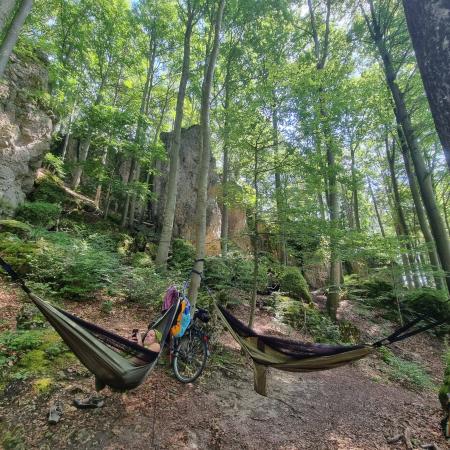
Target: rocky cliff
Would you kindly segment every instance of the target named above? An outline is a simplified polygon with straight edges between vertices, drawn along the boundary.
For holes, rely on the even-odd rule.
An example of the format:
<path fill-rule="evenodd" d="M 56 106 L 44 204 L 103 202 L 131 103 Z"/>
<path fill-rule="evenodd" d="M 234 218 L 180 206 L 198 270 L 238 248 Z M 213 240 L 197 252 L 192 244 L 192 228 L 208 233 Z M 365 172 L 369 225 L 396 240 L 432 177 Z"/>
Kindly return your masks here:
<path fill-rule="evenodd" d="M 36 170 L 40 167 L 43 155 L 48 150 L 53 126 L 51 118 L 37 100 L 39 93 L 46 92 L 48 87 L 48 75 L 44 63 L 37 60 L 22 60 L 13 55 L 6 70 L 5 79 L 0 82 L 0 217 L 10 215 L 18 205 L 24 201 L 26 194 L 30 192 L 33 186 Z"/>
<path fill-rule="evenodd" d="M 182 129 L 180 155 L 180 166 L 178 182 L 176 210 L 174 224 L 174 236 L 194 241 L 195 237 L 196 178 L 199 161 L 200 138 L 200 125 L 194 125 L 187 129 Z M 215 171 L 215 160 L 211 156 L 208 189 L 207 224 L 206 247 L 208 254 L 218 254 L 220 250 L 221 213 L 216 200 L 216 192 L 219 179 Z M 157 219 L 159 227 L 161 227 L 165 202 L 165 192 L 168 164 L 164 163 L 159 168 L 161 176 L 155 178 L 154 191 L 158 198 L 153 214 Z M 161 139 L 167 148 L 172 133 L 161 133 Z"/>

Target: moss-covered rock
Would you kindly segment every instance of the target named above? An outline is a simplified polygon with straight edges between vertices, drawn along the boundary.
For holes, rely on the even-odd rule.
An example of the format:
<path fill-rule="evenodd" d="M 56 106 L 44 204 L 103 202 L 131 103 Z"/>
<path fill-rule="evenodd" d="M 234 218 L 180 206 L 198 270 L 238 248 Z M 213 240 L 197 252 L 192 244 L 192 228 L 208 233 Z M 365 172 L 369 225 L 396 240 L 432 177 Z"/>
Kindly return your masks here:
<path fill-rule="evenodd" d="M 29 223 L 45 227 L 49 227 L 55 225 L 61 214 L 62 209 L 59 204 L 39 201 L 33 202 L 25 202 L 17 209 L 17 217 Z"/>
<path fill-rule="evenodd" d="M 29 224 L 17 220 L 11 219 L 4 219 L 0 221 L 0 233 L 7 232 L 18 235 L 20 237 L 25 237 L 31 232 L 32 228 Z"/>
<path fill-rule="evenodd" d="M 286 267 L 280 275 L 280 287 L 281 291 L 289 293 L 290 296 L 299 299 L 301 299 L 311 304 L 312 300 L 311 295 L 306 281 L 301 272 L 297 267 Z"/>

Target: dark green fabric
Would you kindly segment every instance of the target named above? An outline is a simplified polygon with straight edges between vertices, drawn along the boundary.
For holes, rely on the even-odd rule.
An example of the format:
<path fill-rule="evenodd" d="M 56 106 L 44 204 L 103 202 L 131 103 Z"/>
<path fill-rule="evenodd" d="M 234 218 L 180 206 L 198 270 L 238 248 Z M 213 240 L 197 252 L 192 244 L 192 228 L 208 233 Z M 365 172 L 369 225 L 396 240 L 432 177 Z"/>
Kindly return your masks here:
<path fill-rule="evenodd" d="M 159 353 L 151 352 L 147 349 L 143 349 L 147 357 L 147 362 L 143 364 L 136 358 L 131 358 L 107 345 L 91 332 L 78 323 L 63 311 L 42 300 L 30 292 L 30 298 L 81 362 L 96 378 L 96 385 L 101 388 L 104 384 L 116 390 L 123 391 L 135 388 L 143 382 L 155 365 L 160 355 L 178 309 L 178 304 L 173 305 L 152 327 L 159 330 L 162 335 L 161 349 Z"/>

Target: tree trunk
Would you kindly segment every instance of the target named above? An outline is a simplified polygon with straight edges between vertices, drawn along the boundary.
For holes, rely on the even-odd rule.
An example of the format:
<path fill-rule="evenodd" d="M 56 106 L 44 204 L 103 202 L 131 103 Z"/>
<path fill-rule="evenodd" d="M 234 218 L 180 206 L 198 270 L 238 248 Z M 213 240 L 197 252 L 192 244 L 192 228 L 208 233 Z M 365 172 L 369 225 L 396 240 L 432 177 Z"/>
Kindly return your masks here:
<path fill-rule="evenodd" d="M 101 196 L 102 189 L 102 185 L 100 182 L 97 186 L 96 191 L 94 202 L 97 207 L 98 208 L 99 208 Z M 107 160 L 108 150 L 106 147 L 103 152 L 101 162 L 102 166 L 105 166 Z"/>
<path fill-rule="evenodd" d="M 273 93 L 274 103 L 272 110 L 272 122 L 274 145 L 275 172 L 274 176 L 275 180 L 275 194 L 277 213 L 277 218 L 279 230 L 279 260 L 282 265 L 287 265 L 287 255 L 285 229 L 285 206 L 283 200 L 281 177 L 279 165 L 279 156 L 278 133 L 278 116 L 275 93 Z"/>
<path fill-rule="evenodd" d="M 253 214 L 251 242 L 253 253 L 253 263 L 252 286 L 252 295 L 250 305 L 250 312 L 248 325 L 251 329 L 253 326 L 256 308 L 257 292 L 257 283 L 259 267 L 259 243 L 258 224 L 259 218 L 258 214 L 259 204 L 258 172 L 259 168 L 258 151 L 258 146 L 255 146 L 254 151 L 254 172 L 253 187 L 255 191 L 255 202 Z"/>
<path fill-rule="evenodd" d="M 377 220 L 380 230 L 381 233 L 383 237 L 386 237 L 383 225 L 376 198 L 374 194 L 370 179 L 368 177 L 367 179 L 369 188 L 369 192 L 371 196 L 375 211 Z"/>
<path fill-rule="evenodd" d="M 210 156 L 210 99 L 215 67 L 219 49 L 219 39 L 225 0 L 219 0 L 214 27 L 214 38 L 213 45 L 209 59 L 202 87 L 201 118 L 202 151 L 201 153 L 199 170 L 197 178 L 196 226 L 196 261 L 194 265 L 195 272 L 192 273 L 189 289 L 189 298 L 194 311 L 201 279 L 198 273 L 202 273 L 204 265 L 203 260 L 205 256 L 206 220 L 207 194 L 207 190 Z"/>
<path fill-rule="evenodd" d="M 0 39 L 2 39 L 5 34 L 12 19 L 19 2 L 16 0 L 2 0 L 0 7 Z"/>
<path fill-rule="evenodd" d="M 392 148 L 392 154 L 389 148 L 389 144 L 387 136 L 385 140 L 386 152 L 390 174 L 394 204 L 395 213 L 400 239 L 406 248 L 408 261 L 412 274 L 413 283 L 415 288 L 420 288 L 421 286 L 420 280 L 416 268 L 415 259 L 410 239 L 410 235 L 409 228 L 407 224 L 401 201 L 395 167 L 395 147 Z"/>
<path fill-rule="evenodd" d="M 450 168 L 450 82 L 449 78 L 450 68 L 450 2 L 446 0 L 403 0 L 403 4 L 408 26 L 421 75 L 435 124 L 444 152 L 448 167 Z"/>
<path fill-rule="evenodd" d="M 91 140 L 89 136 L 87 139 L 80 144 L 80 149 L 78 161 L 73 173 L 72 184 L 72 189 L 76 190 L 80 183 L 83 170 L 83 165 L 87 158 L 89 151 Z"/>
<path fill-rule="evenodd" d="M 355 224 L 357 231 L 361 231 L 360 217 L 359 212 L 359 208 L 358 189 L 356 179 L 356 170 L 355 153 L 356 147 L 352 144 L 350 145 L 351 159 L 351 166 L 352 188 L 352 195 L 353 211 L 355 222 Z"/>
<path fill-rule="evenodd" d="M 396 81 L 396 73 L 393 66 L 391 56 L 385 45 L 383 35 L 375 13 L 372 0 L 370 0 L 371 10 L 371 23 L 366 14 L 366 20 L 373 39 L 381 56 L 387 84 L 391 92 L 395 106 L 395 114 L 397 122 L 401 127 L 408 145 L 418 181 L 423 203 L 427 214 L 431 229 L 435 242 L 441 265 L 446 274 L 446 280 L 447 286 L 450 291 L 450 240 L 445 228 L 441 214 L 438 207 L 433 189 L 431 177 L 425 164 L 424 157 L 419 147 L 414 131 L 409 113 L 404 100 L 404 95 L 401 91 Z"/>
<path fill-rule="evenodd" d="M 426 216 L 423 206 L 416 178 L 411 164 L 409 150 L 402 132 L 401 127 L 397 127 L 397 130 L 401 148 L 406 171 L 417 216 L 420 227 L 426 243 L 429 258 L 433 273 L 433 278 L 437 289 L 441 289 L 444 287 L 442 278 L 437 273 L 440 269 L 439 259 L 437 254 L 435 245 L 431 231 Z"/>
<path fill-rule="evenodd" d="M 166 267 L 170 245 L 172 237 L 173 227 L 176 205 L 179 164 L 181 140 L 181 130 L 183 118 L 183 114 L 184 102 L 189 75 L 191 44 L 191 38 L 193 27 L 195 11 L 191 10 L 188 16 L 184 38 L 184 49 L 182 70 L 178 92 L 174 128 L 169 144 L 169 171 L 167 185 L 166 197 L 163 221 L 155 262 L 156 266 Z"/>
<path fill-rule="evenodd" d="M 7 63 L 16 43 L 19 36 L 20 31 L 27 17 L 31 10 L 33 4 L 33 0 L 22 0 L 22 1 L 16 12 L 7 32 L 6 33 L 0 46 L 0 80 L 3 76 Z"/>

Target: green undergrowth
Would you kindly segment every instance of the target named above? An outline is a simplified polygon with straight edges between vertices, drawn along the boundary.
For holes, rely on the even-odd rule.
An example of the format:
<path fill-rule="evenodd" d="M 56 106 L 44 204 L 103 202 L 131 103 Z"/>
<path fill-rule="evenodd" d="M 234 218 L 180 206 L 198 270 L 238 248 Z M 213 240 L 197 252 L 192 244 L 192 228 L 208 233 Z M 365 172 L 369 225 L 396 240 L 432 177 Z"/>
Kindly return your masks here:
<path fill-rule="evenodd" d="M 450 385 L 450 350 L 448 347 L 444 357 L 444 366 L 445 368 L 443 381 L 439 391 L 439 398 L 441 405 L 443 409 L 447 414 L 449 405 Z"/>
<path fill-rule="evenodd" d="M 8 331 L 0 334 L 0 383 L 4 388 L 13 380 L 32 380 L 32 386 L 37 394 L 47 393 L 55 386 L 54 381 L 59 372 L 73 365 L 76 360 L 74 356 L 60 338 L 56 332 L 48 328 Z"/>
<path fill-rule="evenodd" d="M 275 300 L 272 307 L 281 321 L 291 326 L 295 329 L 309 333 L 315 342 L 346 343 L 354 343 L 359 341 L 360 335 L 359 330 L 348 321 L 343 321 L 337 324 L 333 323 L 329 317 L 323 313 L 313 304 L 304 303 L 286 296 L 280 295 L 275 295 Z"/>
<path fill-rule="evenodd" d="M 399 318 L 399 308 L 403 317 L 407 319 L 419 315 L 423 315 L 438 320 L 445 318 L 450 319 L 450 305 L 445 292 L 432 288 L 425 287 L 418 289 L 412 289 L 400 288 L 396 286 L 385 276 L 381 274 L 375 274 L 366 278 L 362 278 L 355 275 L 345 276 L 344 295 L 356 304 L 366 308 L 377 308 L 383 313 L 383 317 L 389 320 L 397 321 Z"/>
<path fill-rule="evenodd" d="M 435 386 L 430 376 L 419 363 L 408 361 L 397 356 L 389 348 L 383 347 L 379 349 L 381 357 L 386 364 L 386 373 L 389 379 L 399 383 L 410 389 L 415 390 L 434 389 Z"/>
<path fill-rule="evenodd" d="M 311 295 L 306 281 L 301 272 L 299 268 L 295 267 L 285 267 L 281 272 L 279 277 L 280 285 L 280 290 L 283 292 L 287 292 L 291 296 L 298 299 L 301 299 L 307 302 L 311 303 L 312 301 Z"/>

